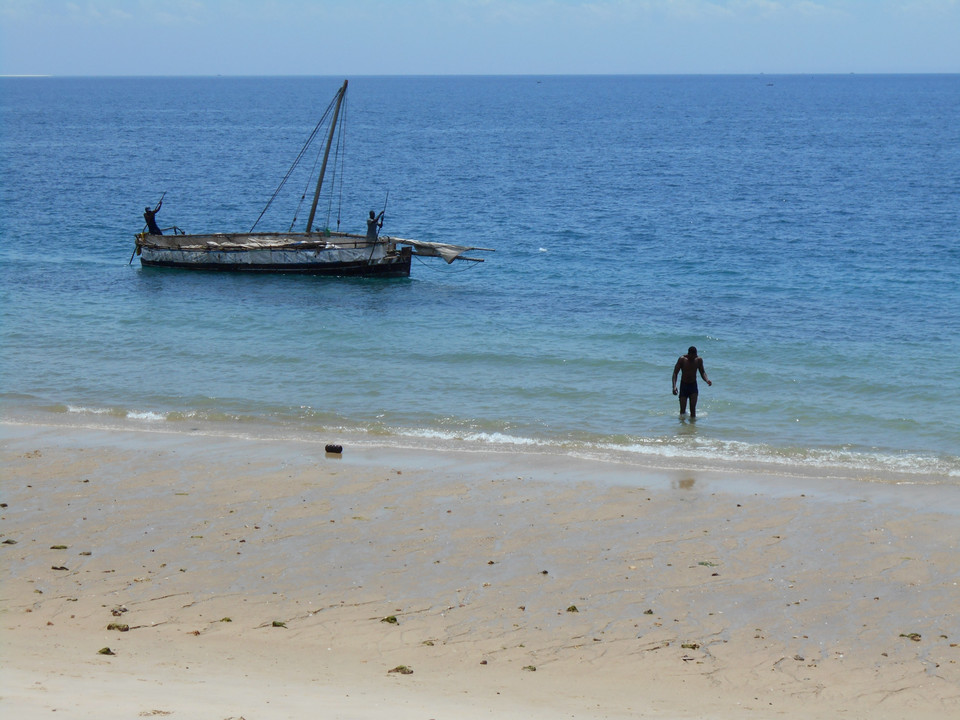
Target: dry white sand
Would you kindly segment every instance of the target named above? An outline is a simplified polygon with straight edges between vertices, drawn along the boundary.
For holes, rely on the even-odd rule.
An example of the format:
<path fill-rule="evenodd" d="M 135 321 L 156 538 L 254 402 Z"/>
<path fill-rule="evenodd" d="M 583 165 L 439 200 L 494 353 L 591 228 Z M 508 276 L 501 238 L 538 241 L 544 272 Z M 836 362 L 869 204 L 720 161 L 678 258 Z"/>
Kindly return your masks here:
<path fill-rule="evenodd" d="M 343 457 L 325 455 L 322 441 L 256 440 L 171 432 L 143 432 L 6 423 L 0 426 L 0 546 L 2 654 L 0 712 L 5 718 L 132 718 L 436 718 L 942 718 L 960 716 L 960 488 L 946 484 L 931 488 L 734 471 L 652 470 L 520 453 L 447 453 L 345 446 Z"/>

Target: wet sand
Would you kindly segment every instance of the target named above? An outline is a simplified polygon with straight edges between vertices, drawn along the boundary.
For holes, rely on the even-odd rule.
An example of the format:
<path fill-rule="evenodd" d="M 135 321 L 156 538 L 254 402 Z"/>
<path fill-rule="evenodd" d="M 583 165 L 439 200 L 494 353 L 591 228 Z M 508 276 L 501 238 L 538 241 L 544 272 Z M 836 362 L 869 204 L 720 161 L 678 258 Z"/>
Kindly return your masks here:
<path fill-rule="evenodd" d="M 942 718 L 960 714 L 960 487 L 944 484 L 933 488 L 740 470 L 648 469 L 545 455 L 398 450 L 344 442 L 343 456 L 328 455 L 318 442 L 8 423 L 0 425 L 0 558 L 3 640 L 0 709 L 6 717 L 130 718 L 468 718 Z"/>

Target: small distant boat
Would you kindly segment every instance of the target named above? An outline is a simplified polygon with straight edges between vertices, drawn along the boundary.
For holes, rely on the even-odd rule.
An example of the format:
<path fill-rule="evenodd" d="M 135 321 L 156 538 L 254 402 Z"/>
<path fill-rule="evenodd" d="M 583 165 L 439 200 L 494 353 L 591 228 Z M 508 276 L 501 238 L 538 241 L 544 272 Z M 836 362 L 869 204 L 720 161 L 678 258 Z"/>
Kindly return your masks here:
<path fill-rule="evenodd" d="M 449 264 L 456 260 L 483 262 L 482 258 L 468 257 L 463 254 L 470 251 L 493 251 L 489 249 L 436 242 L 429 242 L 379 235 L 376 225 L 369 225 L 367 235 L 313 229 L 314 221 L 326 170 L 348 84 L 346 79 L 331 102 L 332 118 L 311 208 L 304 232 L 252 232 L 200 234 L 188 234 L 175 227 L 172 234 L 151 233 L 147 228 L 136 235 L 135 254 L 140 254 L 141 266 L 205 270 L 300 273 L 317 275 L 407 277 L 410 273 L 412 256 L 441 257 Z M 295 167 L 317 133 L 315 129 L 295 162 Z"/>

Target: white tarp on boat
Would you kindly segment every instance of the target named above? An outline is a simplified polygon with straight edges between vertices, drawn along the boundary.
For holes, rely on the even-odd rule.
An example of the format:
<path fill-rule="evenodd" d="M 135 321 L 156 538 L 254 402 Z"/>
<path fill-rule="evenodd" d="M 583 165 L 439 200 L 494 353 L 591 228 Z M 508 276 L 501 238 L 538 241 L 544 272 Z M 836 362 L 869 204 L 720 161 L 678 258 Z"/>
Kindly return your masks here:
<path fill-rule="evenodd" d="M 323 248 L 296 248 L 282 249 L 233 247 L 229 249 L 214 247 L 203 249 L 179 249 L 142 246 L 142 260 L 148 263 L 158 263 L 183 265 L 266 266 L 366 262 L 374 263 L 386 257 L 386 247 L 383 243 L 366 247 L 356 248 L 343 248 L 329 245 Z"/>
<path fill-rule="evenodd" d="M 417 255 L 441 257 L 449 264 L 470 250 L 487 250 L 483 248 L 382 236 L 372 243 L 366 236 L 336 232 L 321 233 L 257 233 L 182 235 L 138 235 L 138 242 L 144 262 L 183 265 L 221 265 L 264 266 L 312 263 L 351 263 L 360 262 L 375 263 L 392 253 L 398 244 L 411 246 Z M 478 261 L 474 257 L 461 259 Z"/>
<path fill-rule="evenodd" d="M 180 235 L 144 235 L 139 238 L 139 245 L 144 248 L 200 251 L 213 250 L 237 251 L 235 250 L 324 248 L 330 246 L 345 246 L 367 245 L 368 241 L 364 236 L 339 233 L 335 234 L 269 233 L 239 233 L 233 234 Z"/>

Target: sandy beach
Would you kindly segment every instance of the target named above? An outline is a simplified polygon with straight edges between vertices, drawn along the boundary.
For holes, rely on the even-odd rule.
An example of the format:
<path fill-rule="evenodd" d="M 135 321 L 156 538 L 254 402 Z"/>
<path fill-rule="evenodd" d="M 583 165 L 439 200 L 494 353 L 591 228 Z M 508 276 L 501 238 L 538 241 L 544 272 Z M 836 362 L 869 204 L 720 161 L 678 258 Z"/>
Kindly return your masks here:
<path fill-rule="evenodd" d="M 446 719 L 451 718 L 942 718 L 960 715 L 960 489 L 956 485 L 916 486 L 743 470 L 648 469 L 547 455 L 386 449 L 343 441 L 343 455 L 326 454 L 323 443 L 168 430 L 143 431 L 8 423 L 1 425 L 0 549 L 2 636 L 0 711 L 7 718 L 238 718 Z"/>

